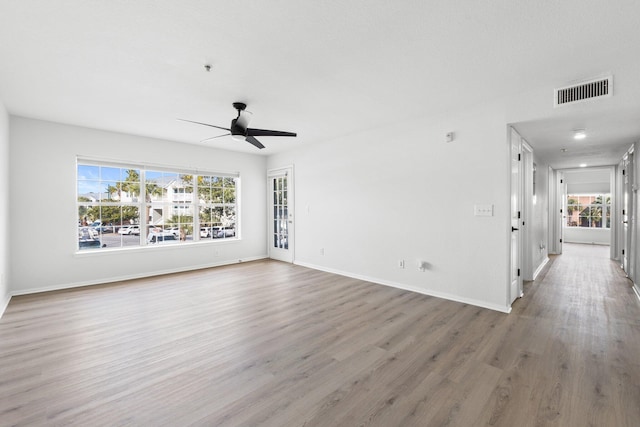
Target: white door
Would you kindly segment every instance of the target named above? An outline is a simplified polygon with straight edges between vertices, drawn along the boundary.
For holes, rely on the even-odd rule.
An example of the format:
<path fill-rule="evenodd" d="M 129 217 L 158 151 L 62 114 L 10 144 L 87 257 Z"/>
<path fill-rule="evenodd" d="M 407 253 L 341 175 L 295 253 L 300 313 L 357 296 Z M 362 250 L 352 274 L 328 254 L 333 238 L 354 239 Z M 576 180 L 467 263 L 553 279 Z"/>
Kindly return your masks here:
<path fill-rule="evenodd" d="M 520 233 L 521 237 L 522 255 L 522 263 L 521 274 L 523 281 L 528 280 L 533 280 L 534 246 L 532 233 L 534 197 L 536 197 L 535 190 L 535 180 L 537 171 L 537 167 L 533 161 L 533 148 L 521 137 L 522 145 L 522 179 L 523 183 L 522 192 L 523 197 Z"/>
<path fill-rule="evenodd" d="M 511 303 L 518 297 L 522 295 L 521 256 L 521 242 L 520 225 L 521 221 L 522 185 L 521 155 L 522 145 L 520 136 L 512 128 L 510 140 L 511 146 L 511 215 L 511 245 L 510 268 L 510 292 L 509 303 Z"/>
<path fill-rule="evenodd" d="M 625 174 L 628 180 L 629 195 L 628 200 L 628 220 L 627 224 L 628 242 L 628 247 L 625 253 L 628 259 L 628 269 L 626 271 L 629 278 L 634 284 L 636 281 L 636 277 L 635 273 L 636 269 L 636 263 L 635 252 L 637 247 L 636 228 L 636 204 L 637 194 L 634 190 L 635 186 L 635 178 L 634 173 L 635 169 L 634 162 L 634 151 L 630 151 L 628 158 L 628 166 Z"/>
<path fill-rule="evenodd" d="M 293 167 L 288 167 L 280 169 L 272 170 L 268 171 L 269 189 L 268 201 L 270 205 L 269 209 L 268 240 L 270 258 L 278 260 L 292 263 L 294 259 L 294 234 Z"/>
<path fill-rule="evenodd" d="M 629 260 L 631 247 L 630 228 L 629 226 L 632 215 L 631 190 L 631 163 L 630 155 L 626 155 L 623 159 L 622 166 L 622 213 L 621 211 L 622 225 L 622 266 L 627 276 L 631 276 Z"/>
<path fill-rule="evenodd" d="M 560 208 L 559 212 L 560 216 L 560 219 L 558 223 L 558 249 L 557 253 L 562 254 L 563 249 L 564 229 L 566 225 L 567 221 L 566 215 L 567 209 L 567 185 L 564 178 L 564 172 L 559 171 L 558 174 L 558 190 L 560 203 L 559 204 Z"/>

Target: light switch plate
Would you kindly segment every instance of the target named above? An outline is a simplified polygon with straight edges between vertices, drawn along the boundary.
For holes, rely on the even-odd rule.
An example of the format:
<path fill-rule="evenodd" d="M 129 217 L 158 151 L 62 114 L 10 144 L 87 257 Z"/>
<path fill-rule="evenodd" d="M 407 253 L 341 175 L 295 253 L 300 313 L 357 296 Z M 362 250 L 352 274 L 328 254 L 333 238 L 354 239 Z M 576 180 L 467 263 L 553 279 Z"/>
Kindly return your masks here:
<path fill-rule="evenodd" d="M 474 215 L 477 216 L 493 216 L 493 205 L 491 204 L 477 204 L 479 205 L 474 205 Z"/>

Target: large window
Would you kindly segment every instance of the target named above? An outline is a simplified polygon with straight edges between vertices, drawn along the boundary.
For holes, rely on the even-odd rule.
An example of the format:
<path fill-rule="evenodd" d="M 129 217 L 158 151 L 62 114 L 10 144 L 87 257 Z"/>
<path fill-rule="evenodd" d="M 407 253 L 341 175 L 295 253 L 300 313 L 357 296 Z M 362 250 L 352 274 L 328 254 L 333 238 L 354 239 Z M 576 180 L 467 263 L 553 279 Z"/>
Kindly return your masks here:
<path fill-rule="evenodd" d="M 595 228 L 610 228 L 611 218 L 611 199 L 610 194 L 572 194 L 567 196 L 567 204 L 566 227 Z"/>
<path fill-rule="evenodd" d="M 178 171 L 161 168 L 146 168 L 139 166 L 115 165 L 92 161 L 77 160 L 77 177 L 78 250 L 138 246 L 154 246 L 206 240 L 211 241 L 237 238 L 237 198 L 239 178 L 235 175 L 221 174 L 196 174 L 189 171 Z"/>

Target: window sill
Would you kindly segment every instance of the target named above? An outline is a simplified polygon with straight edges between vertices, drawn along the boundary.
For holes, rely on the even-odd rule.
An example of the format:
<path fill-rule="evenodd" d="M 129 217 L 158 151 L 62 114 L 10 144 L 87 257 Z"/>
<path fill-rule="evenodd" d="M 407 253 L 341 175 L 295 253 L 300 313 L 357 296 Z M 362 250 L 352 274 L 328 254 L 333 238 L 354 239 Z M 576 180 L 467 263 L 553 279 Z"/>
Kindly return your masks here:
<path fill-rule="evenodd" d="M 153 244 L 144 246 L 120 247 L 114 248 L 101 248 L 81 250 L 76 250 L 73 255 L 81 258 L 86 257 L 108 255 L 127 253 L 132 253 L 162 250 L 174 250 L 180 248 L 188 247 L 197 248 L 195 247 L 226 245 L 236 243 L 241 241 L 241 238 L 237 238 L 233 239 L 224 239 L 209 241 L 196 241 L 157 245 Z"/>

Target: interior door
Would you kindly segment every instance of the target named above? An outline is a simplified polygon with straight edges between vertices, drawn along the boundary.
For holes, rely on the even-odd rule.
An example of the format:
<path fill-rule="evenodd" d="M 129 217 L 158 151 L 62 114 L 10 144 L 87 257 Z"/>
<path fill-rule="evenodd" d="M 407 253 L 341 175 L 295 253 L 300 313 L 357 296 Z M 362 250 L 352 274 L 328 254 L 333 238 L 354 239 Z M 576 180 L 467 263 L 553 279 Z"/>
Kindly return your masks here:
<path fill-rule="evenodd" d="M 268 198 L 270 205 L 269 210 L 270 220 L 268 225 L 269 233 L 268 239 L 269 245 L 269 258 L 292 263 L 294 259 L 294 216 L 293 167 L 288 167 L 280 169 L 272 170 L 268 171 L 269 187 L 269 193 Z"/>
<path fill-rule="evenodd" d="M 635 190 L 635 180 L 634 151 L 631 151 L 628 156 L 628 164 L 626 174 L 625 174 L 628 180 L 628 209 L 627 213 L 628 217 L 627 229 L 628 235 L 628 246 L 625 252 L 627 254 L 628 262 L 628 270 L 625 270 L 630 280 L 635 283 L 636 281 L 636 260 L 635 255 L 637 246 L 636 229 L 637 226 L 636 219 L 637 194 Z"/>
<path fill-rule="evenodd" d="M 630 229 L 629 225 L 632 214 L 631 191 L 630 155 L 625 155 L 622 162 L 622 210 L 621 214 L 622 241 L 622 266 L 627 275 L 630 276 L 630 268 L 629 259 L 631 247 Z"/>
<path fill-rule="evenodd" d="M 564 229 L 566 225 L 567 221 L 566 215 L 567 209 L 567 184 L 564 178 L 564 172 L 558 171 L 558 186 L 559 204 L 560 208 L 559 212 L 560 216 L 560 219 L 558 223 L 558 249 L 557 253 L 562 254 L 563 249 Z"/>
<path fill-rule="evenodd" d="M 511 161 L 511 212 L 510 216 L 511 220 L 511 245 L 510 268 L 510 294 L 509 303 L 511 303 L 518 297 L 522 295 L 521 257 L 522 255 L 520 225 L 521 219 L 522 187 L 522 166 L 521 168 L 522 145 L 521 138 L 514 129 L 511 129 L 510 145 Z"/>

